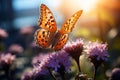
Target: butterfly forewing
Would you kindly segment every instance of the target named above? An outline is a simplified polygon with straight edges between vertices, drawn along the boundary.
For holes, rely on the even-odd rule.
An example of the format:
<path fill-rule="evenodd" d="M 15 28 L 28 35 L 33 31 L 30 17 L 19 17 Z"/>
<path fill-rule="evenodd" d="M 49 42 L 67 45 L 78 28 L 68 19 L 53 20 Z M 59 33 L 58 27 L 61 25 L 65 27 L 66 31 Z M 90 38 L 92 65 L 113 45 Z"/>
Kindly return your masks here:
<path fill-rule="evenodd" d="M 71 32 L 76 22 L 80 16 L 82 12 L 82 10 L 81 10 L 77 12 L 73 15 L 73 16 L 64 23 L 62 27 L 58 32 L 57 34 L 59 34 L 56 40 L 58 41 L 55 41 L 55 44 L 53 48 L 56 50 L 60 50 L 66 43 L 68 39 L 69 36 L 68 35 L 69 32 Z"/>
<path fill-rule="evenodd" d="M 53 40 L 53 35 L 55 34 L 53 34 L 48 31 L 44 29 L 38 29 L 35 33 L 34 38 L 37 45 L 42 48 L 48 48 L 50 46 L 51 42 L 52 38 Z"/>
<path fill-rule="evenodd" d="M 40 18 L 38 22 L 39 27 L 40 27 L 48 31 L 52 32 L 56 32 L 57 28 L 56 26 L 56 22 L 54 17 L 51 11 L 50 10 L 46 5 L 42 4 L 41 3 L 40 12 Z"/>
<path fill-rule="evenodd" d="M 60 32 L 63 34 L 66 34 L 72 31 L 72 29 L 73 29 L 76 22 L 80 16 L 82 12 L 82 10 L 79 10 L 81 11 L 76 12 L 73 16 L 66 21 L 61 28 Z"/>

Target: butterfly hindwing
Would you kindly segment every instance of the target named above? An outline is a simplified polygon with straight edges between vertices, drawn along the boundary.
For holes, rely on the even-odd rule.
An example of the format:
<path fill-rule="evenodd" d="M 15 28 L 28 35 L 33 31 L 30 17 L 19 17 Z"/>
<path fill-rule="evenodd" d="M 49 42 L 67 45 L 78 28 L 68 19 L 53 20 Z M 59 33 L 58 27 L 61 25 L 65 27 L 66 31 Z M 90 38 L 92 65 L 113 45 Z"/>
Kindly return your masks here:
<path fill-rule="evenodd" d="M 51 41 L 53 38 L 53 34 L 52 34 L 48 31 L 47 31 L 44 29 L 38 29 L 35 33 L 34 38 L 37 45 L 42 48 L 48 48 L 50 46 L 51 42 Z"/>
<path fill-rule="evenodd" d="M 55 42 L 55 44 L 53 48 L 55 50 L 60 50 L 62 47 L 63 49 L 63 47 L 66 43 L 68 39 L 68 34 L 62 34 L 64 35 L 59 35 L 57 40 L 56 38 L 57 41 L 53 41 Z"/>
<path fill-rule="evenodd" d="M 77 12 L 70 18 L 64 23 L 60 30 L 60 31 L 62 34 L 66 34 L 72 31 L 72 29 L 73 29 L 76 22 L 80 16 L 82 12 L 82 10 L 80 10 Z"/>
<path fill-rule="evenodd" d="M 56 22 L 54 17 L 52 13 L 48 7 L 46 5 L 42 4 L 41 3 L 40 10 L 40 18 L 38 22 L 39 27 L 40 27 L 48 31 L 52 32 L 56 32 L 57 28 L 56 26 Z"/>

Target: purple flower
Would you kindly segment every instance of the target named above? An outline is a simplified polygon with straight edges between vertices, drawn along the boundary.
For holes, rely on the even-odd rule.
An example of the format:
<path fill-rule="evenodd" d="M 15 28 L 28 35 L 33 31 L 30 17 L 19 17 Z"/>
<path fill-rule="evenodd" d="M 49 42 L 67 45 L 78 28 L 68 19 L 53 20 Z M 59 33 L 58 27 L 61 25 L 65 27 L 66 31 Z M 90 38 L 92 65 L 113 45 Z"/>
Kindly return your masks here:
<path fill-rule="evenodd" d="M 15 59 L 15 56 L 13 55 L 10 54 L 12 53 L 8 53 L 6 54 L 1 54 L 0 57 L 0 63 L 5 62 L 3 63 L 12 64 Z"/>
<path fill-rule="evenodd" d="M 15 60 L 15 55 L 11 55 L 11 53 L 3 54 L 4 53 L 0 54 L 0 65 L 4 68 L 8 66 L 11 66 Z"/>
<path fill-rule="evenodd" d="M 109 56 L 108 53 L 107 48 L 107 44 L 98 43 L 97 41 L 95 42 L 90 42 L 86 47 L 86 52 L 88 56 L 88 57 L 92 63 L 96 66 L 99 66 L 102 62 L 107 61 Z"/>
<path fill-rule="evenodd" d="M 9 52 L 16 54 L 18 53 L 18 54 L 23 52 L 24 51 L 23 47 L 17 44 L 12 44 L 8 49 Z"/>
<path fill-rule="evenodd" d="M 39 66 L 40 63 L 50 55 L 48 54 L 41 53 L 37 56 L 33 57 L 32 62 L 32 63 L 34 67 Z"/>
<path fill-rule="evenodd" d="M 48 75 L 49 73 L 49 69 L 51 69 L 57 72 L 58 70 L 61 66 L 61 65 L 64 66 L 65 71 L 69 71 L 70 69 L 71 64 L 70 59 L 67 53 L 63 51 L 58 51 L 60 52 L 53 53 L 49 53 L 48 52 L 47 57 L 44 58 L 43 56 L 43 58 L 39 64 L 39 65 L 34 67 L 33 72 L 34 73 L 37 75 Z"/>
<path fill-rule="evenodd" d="M 82 54 L 83 50 L 83 44 L 84 46 L 83 40 L 79 39 L 75 40 L 77 41 L 69 42 L 64 48 L 64 50 L 68 53 L 69 53 L 72 58 L 75 59 L 76 62 L 78 66 L 79 70 L 79 72 L 81 72 L 80 65 L 79 58 Z"/>
<path fill-rule="evenodd" d="M 46 75 L 46 74 L 49 74 L 49 72 L 47 66 L 46 66 L 49 62 L 48 62 L 49 60 L 48 59 L 49 57 L 44 58 L 45 56 L 43 56 L 42 58 L 44 58 L 42 61 L 41 58 L 38 57 L 35 57 L 33 58 L 33 66 L 34 66 L 33 73 L 37 75 Z M 50 53 L 49 54 L 47 54 L 49 56 Z M 41 56 L 40 56 L 41 57 Z"/>
<path fill-rule="evenodd" d="M 88 49 L 86 51 L 89 57 L 89 58 L 94 57 L 96 57 L 96 60 L 99 60 L 97 61 L 101 60 L 105 61 L 108 60 L 109 55 L 108 54 L 107 48 L 107 44 L 103 44 L 96 42 L 92 42 L 94 43 L 90 42 L 88 46 L 86 48 Z"/>
<path fill-rule="evenodd" d="M 71 62 L 70 59 L 69 54 L 64 51 L 59 51 L 59 53 L 58 51 L 56 55 L 57 55 L 56 61 L 57 59 L 59 64 L 64 66 L 65 70 L 66 71 L 70 71 Z"/>
<path fill-rule="evenodd" d="M 3 38 L 4 38 L 8 37 L 8 33 L 3 29 L 0 28 L 0 39 Z"/>
<path fill-rule="evenodd" d="M 32 74 L 33 76 L 32 72 L 24 72 L 22 75 L 21 80 L 32 80 Z"/>
<path fill-rule="evenodd" d="M 76 60 L 79 60 L 77 59 L 81 56 L 79 55 L 82 55 L 83 49 L 83 44 L 84 46 L 83 40 L 79 39 L 75 40 L 77 41 L 69 42 L 64 48 L 64 50 L 68 53 Z"/>

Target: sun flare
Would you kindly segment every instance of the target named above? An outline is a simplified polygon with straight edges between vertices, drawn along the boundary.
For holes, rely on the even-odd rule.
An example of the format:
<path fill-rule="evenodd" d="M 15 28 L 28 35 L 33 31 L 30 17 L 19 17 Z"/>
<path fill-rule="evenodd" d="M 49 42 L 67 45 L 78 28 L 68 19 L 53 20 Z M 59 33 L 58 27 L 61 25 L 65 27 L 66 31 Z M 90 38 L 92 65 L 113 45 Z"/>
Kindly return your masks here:
<path fill-rule="evenodd" d="M 96 6 L 98 2 L 98 0 L 78 0 L 79 4 L 80 2 L 80 7 L 86 12 L 88 12 L 96 7 Z"/>

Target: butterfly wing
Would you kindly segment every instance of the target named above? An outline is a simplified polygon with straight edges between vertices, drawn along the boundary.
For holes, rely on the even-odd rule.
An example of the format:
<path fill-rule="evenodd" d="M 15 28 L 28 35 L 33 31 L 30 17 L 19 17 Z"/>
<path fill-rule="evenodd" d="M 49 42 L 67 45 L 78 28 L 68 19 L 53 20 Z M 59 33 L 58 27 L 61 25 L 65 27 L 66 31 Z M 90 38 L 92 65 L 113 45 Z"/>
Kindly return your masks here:
<path fill-rule="evenodd" d="M 34 38 L 37 45 L 38 46 L 42 48 L 48 48 L 50 46 L 51 42 L 51 37 L 54 35 L 52 33 L 44 29 L 38 29 L 35 33 Z"/>
<path fill-rule="evenodd" d="M 72 31 L 73 28 L 76 22 L 82 13 L 82 10 L 80 10 L 73 15 L 72 16 L 72 17 L 67 20 L 63 25 L 60 30 L 61 35 L 62 34 L 66 34 Z"/>
<path fill-rule="evenodd" d="M 66 43 L 68 39 L 68 33 L 71 32 L 76 22 L 80 16 L 82 12 L 82 10 L 81 10 L 77 12 L 76 12 L 72 17 L 65 22 L 61 28 L 61 29 L 56 33 L 60 35 L 57 35 L 57 37 L 54 44 L 56 45 L 52 45 L 55 47 L 52 47 L 56 50 L 60 50 Z"/>
<path fill-rule="evenodd" d="M 39 27 L 41 27 L 41 29 L 37 30 L 35 33 L 34 38 L 37 45 L 42 48 L 49 48 L 51 44 L 51 42 L 53 39 L 55 33 L 57 29 L 56 24 L 55 18 L 54 17 L 52 13 L 48 7 L 46 5 L 42 4 L 41 3 L 40 10 L 40 18 L 38 22 Z"/>
<path fill-rule="evenodd" d="M 63 47 L 66 43 L 68 39 L 68 34 L 64 34 L 62 35 L 58 32 L 55 37 L 55 42 L 54 40 L 55 43 L 53 45 L 53 49 L 56 50 L 56 51 L 62 49 L 60 48 L 64 48 Z"/>
<path fill-rule="evenodd" d="M 42 4 L 41 3 L 40 10 L 40 20 L 39 18 L 38 23 L 39 27 L 40 27 L 48 31 L 52 32 L 56 32 L 57 28 L 56 26 L 56 22 L 54 17 L 52 13 L 48 7 L 46 5 Z"/>

